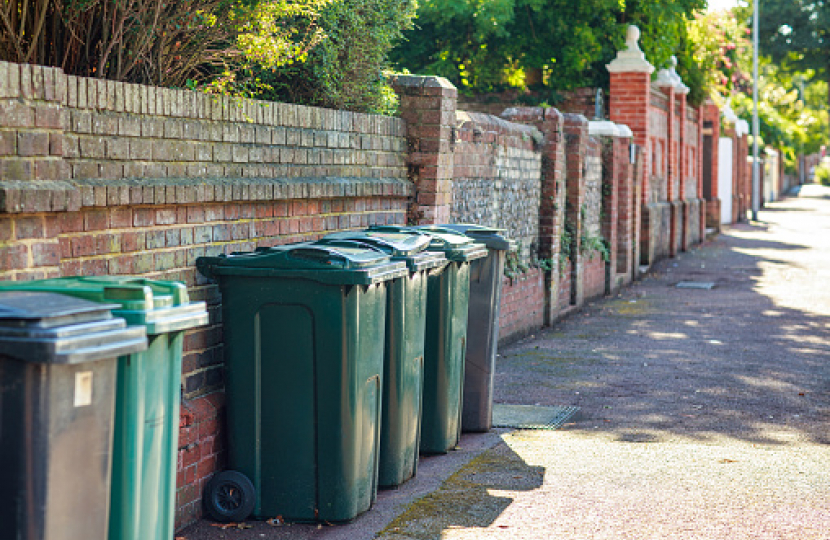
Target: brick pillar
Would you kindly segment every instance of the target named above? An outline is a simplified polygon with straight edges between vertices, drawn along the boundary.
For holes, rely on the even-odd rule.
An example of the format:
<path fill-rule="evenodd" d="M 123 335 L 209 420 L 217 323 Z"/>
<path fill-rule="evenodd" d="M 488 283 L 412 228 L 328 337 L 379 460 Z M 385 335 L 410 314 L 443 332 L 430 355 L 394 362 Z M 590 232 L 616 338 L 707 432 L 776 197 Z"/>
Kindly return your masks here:
<path fill-rule="evenodd" d="M 699 242 L 705 241 L 706 235 L 706 228 L 707 204 L 703 192 L 703 127 L 704 106 L 700 105 L 697 110 L 697 117 L 698 121 L 697 130 L 698 135 L 697 144 L 698 150 L 696 154 L 697 158 L 696 168 L 697 188 L 697 196 L 700 201 L 699 232 Z"/>
<path fill-rule="evenodd" d="M 629 283 L 638 276 L 639 260 L 640 202 L 639 192 L 634 182 L 635 166 L 631 159 L 637 146 L 632 143 L 632 131 L 626 126 L 620 125 L 621 136 L 615 141 L 615 164 L 618 169 L 619 177 L 617 181 L 619 202 L 618 209 L 618 245 L 617 274 L 622 276 L 623 284 Z"/>
<path fill-rule="evenodd" d="M 677 104 L 678 124 L 677 142 L 678 149 L 677 164 L 678 200 L 681 205 L 681 214 L 680 233 L 675 253 L 688 250 L 691 244 L 692 224 L 698 221 L 692 219 L 692 213 L 697 206 L 693 206 L 694 194 L 687 191 L 687 180 L 690 173 L 689 152 L 690 145 L 687 136 L 689 120 L 689 113 L 687 106 L 686 94 L 681 92 L 676 97 Z"/>
<path fill-rule="evenodd" d="M 544 325 L 551 325 L 559 313 L 559 289 L 561 238 L 564 227 L 566 196 L 565 183 L 566 179 L 565 160 L 564 116 L 555 108 L 509 108 L 500 116 L 512 122 L 533 125 L 545 136 L 542 148 L 542 158 L 539 242 L 539 257 L 550 262 L 551 269 L 545 273 L 545 306 Z"/>
<path fill-rule="evenodd" d="M 679 95 L 675 92 L 674 81 L 669 85 L 660 85 L 660 89 L 665 93 L 668 98 L 666 164 L 667 162 L 666 190 L 670 213 L 669 220 L 669 236 L 668 255 L 673 258 L 682 248 L 683 218 L 682 195 L 682 171 L 681 167 L 682 141 L 681 136 L 684 126 L 683 114 L 678 114 L 679 104 Z"/>
<path fill-rule="evenodd" d="M 701 158 L 701 198 L 705 199 L 705 227 L 720 230 L 720 208 L 721 202 L 718 189 L 719 171 L 719 142 L 721 134 L 720 127 L 720 119 L 721 111 L 713 101 L 708 100 L 702 105 L 700 114 L 702 139 Z M 702 158 L 705 151 L 708 160 Z M 705 238 L 705 229 L 701 236 Z"/>
<path fill-rule="evenodd" d="M 609 257 L 606 280 L 606 294 L 614 293 L 621 285 L 631 281 L 632 271 L 632 248 L 633 202 L 632 168 L 630 162 L 630 147 L 631 131 L 625 126 L 606 121 L 591 121 L 589 125 L 589 135 L 600 138 L 602 145 L 603 188 L 602 235 L 609 247 Z"/>
<path fill-rule="evenodd" d="M 672 57 L 668 68 L 660 70 L 655 83 L 668 98 L 667 133 L 667 197 L 670 207 L 669 225 L 670 229 L 668 250 L 671 257 L 686 248 L 690 218 L 686 202 L 685 181 L 687 173 L 686 160 L 686 124 L 687 120 L 686 99 L 689 89 L 683 83 L 676 71 L 677 59 Z"/>
<path fill-rule="evenodd" d="M 447 80 L 441 77 L 400 75 L 392 80 L 393 87 L 400 97 L 401 117 L 407 122 L 408 159 L 409 175 L 415 187 L 415 198 L 407 219 L 411 223 L 449 223 L 452 201 L 454 127 L 456 119 L 457 89 Z"/>
<path fill-rule="evenodd" d="M 650 133 L 649 116 L 651 85 L 651 78 L 654 68 L 646 59 L 638 45 L 639 31 L 635 26 L 629 26 L 627 36 L 626 49 L 618 52 L 617 57 L 607 67 L 610 74 L 610 121 L 628 126 L 632 133 L 631 141 L 639 147 L 639 162 L 633 181 L 635 191 L 641 193 L 632 212 L 641 217 L 639 226 L 643 229 L 640 233 L 641 245 L 639 250 L 647 258 L 651 240 L 648 225 L 648 214 L 645 210 L 649 194 L 647 179 L 648 172 L 651 168 L 650 162 L 651 156 L 649 149 Z M 639 266 L 639 261 L 634 261 L 635 268 Z"/>
<path fill-rule="evenodd" d="M 741 215 L 744 209 L 743 194 L 743 181 L 746 170 L 746 155 L 744 151 L 742 137 L 737 134 L 737 124 L 732 132 L 733 146 L 733 211 L 732 215 L 733 223 L 745 221 L 745 214 Z"/>
<path fill-rule="evenodd" d="M 748 221 L 747 212 L 751 208 L 752 192 L 752 166 L 749 161 L 750 153 L 750 148 L 748 141 L 749 128 L 746 120 L 738 120 L 738 128 L 740 132 L 738 136 L 738 144 L 739 150 L 738 157 L 739 161 L 738 166 L 740 170 L 740 203 L 739 208 L 738 221 L 743 222 Z"/>
<path fill-rule="evenodd" d="M 571 239 L 570 256 L 571 268 L 570 292 L 560 291 L 559 295 L 570 294 L 570 305 L 578 306 L 584 304 L 584 264 L 581 243 L 581 239 L 583 232 L 582 207 L 584 202 L 584 173 L 586 169 L 586 162 L 588 146 L 588 121 L 583 115 L 564 114 L 564 127 L 566 147 L 566 188 L 565 227 L 569 230 Z"/>

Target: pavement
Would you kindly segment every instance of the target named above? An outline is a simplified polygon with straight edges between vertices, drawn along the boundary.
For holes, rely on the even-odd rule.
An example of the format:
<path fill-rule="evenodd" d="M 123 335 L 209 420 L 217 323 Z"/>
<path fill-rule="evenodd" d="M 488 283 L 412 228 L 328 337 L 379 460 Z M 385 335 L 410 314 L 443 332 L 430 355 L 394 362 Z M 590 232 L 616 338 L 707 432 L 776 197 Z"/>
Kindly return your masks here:
<path fill-rule="evenodd" d="M 222 529 L 204 520 L 176 534 L 187 540 L 240 539 L 458 540 L 475 539 L 590 540 L 678 539 L 687 540 L 830 539 L 830 207 L 830 189 L 811 184 L 760 211 L 758 222 L 736 225 L 678 257 L 655 264 L 643 279 L 612 297 L 594 302 L 552 327 L 498 352 L 495 395 L 496 402 L 549 406 L 579 406 L 581 413 L 573 421 L 556 431 L 505 430 L 465 435 L 457 451 L 422 460 L 417 477 L 396 490 L 381 491 L 374 508 L 347 525 L 275 525 L 249 521 L 244 529 Z M 711 289 L 677 288 L 683 281 L 714 283 Z"/>

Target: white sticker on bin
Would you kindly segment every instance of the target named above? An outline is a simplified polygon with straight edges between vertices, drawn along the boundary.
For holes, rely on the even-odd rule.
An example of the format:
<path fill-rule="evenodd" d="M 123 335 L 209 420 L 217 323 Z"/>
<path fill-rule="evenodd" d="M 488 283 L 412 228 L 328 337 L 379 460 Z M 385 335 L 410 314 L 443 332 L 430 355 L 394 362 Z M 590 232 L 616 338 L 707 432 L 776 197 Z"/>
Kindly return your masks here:
<path fill-rule="evenodd" d="M 87 406 L 92 404 L 93 380 L 93 372 L 89 371 L 82 372 L 76 372 L 75 377 L 74 407 L 78 407 Z"/>

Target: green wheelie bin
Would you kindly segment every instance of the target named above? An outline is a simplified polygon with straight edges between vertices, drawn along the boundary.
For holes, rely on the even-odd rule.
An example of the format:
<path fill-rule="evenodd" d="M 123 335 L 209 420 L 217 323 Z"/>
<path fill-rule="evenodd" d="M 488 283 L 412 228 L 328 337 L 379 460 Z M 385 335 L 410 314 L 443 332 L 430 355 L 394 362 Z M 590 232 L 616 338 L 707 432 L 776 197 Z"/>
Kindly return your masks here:
<path fill-rule="evenodd" d="M 217 279 L 221 293 L 224 330 L 230 472 L 249 478 L 255 491 L 254 518 L 281 517 L 289 521 L 349 521 L 368 509 L 376 499 L 387 283 L 408 273 L 405 263 L 391 261 L 388 255 L 365 247 L 324 246 L 305 243 L 243 254 L 197 259 L 197 267 L 205 276 Z M 232 516 L 239 502 L 225 496 L 239 491 L 219 487 L 205 495 L 208 511 L 215 517 Z"/>
<path fill-rule="evenodd" d="M 19 540 L 105 540 L 107 536 L 113 437 L 113 424 L 117 357 L 147 349 L 147 340 L 144 328 L 128 327 L 122 318 L 113 318 L 110 310 L 118 305 L 96 303 L 59 294 L 23 291 L 0 292 L 0 464 L 0 509 L 1 537 Z"/>
<path fill-rule="evenodd" d="M 487 248 L 466 236 L 451 233 L 425 230 L 415 228 L 382 226 L 369 229 L 381 231 L 398 231 L 414 230 L 428 234 L 431 238 L 428 250 L 443 254 L 449 262 L 443 269 L 430 272 L 428 282 L 424 370 L 424 389 L 421 425 L 420 452 L 427 454 L 445 453 L 456 446 L 460 438 L 469 295 L 470 285 L 470 262 L 488 256 Z"/>
<path fill-rule="evenodd" d="M 488 247 L 488 256 L 473 262 L 471 266 L 469 311 L 464 382 L 464 397 L 462 419 L 462 432 L 487 432 L 492 426 L 493 392 L 495 364 L 498 343 L 499 313 L 504 268 L 507 252 L 516 250 L 516 242 L 504 236 L 504 230 L 471 224 L 448 224 L 419 227 L 423 229 L 463 234 Z"/>
<path fill-rule="evenodd" d="M 135 277 L 71 277 L 0 284 L 0 290 L 49 291 L 97 302 L 116 304 L 113 314 L 126 320 L 127 325 L 145 328 L 149 344 L 147 350 L 119 357 L 117 373 L 111 499 L 109 525 L 109 540 L 164 540 L 172 537 L 174 530 L 182 360 L 184 333 L 188 329 L 207 324 L 208 316 L 204 302 L 190 302 L 186 286 L 181 282 L 156 281 Z"/>
<path fill-rule="evenodd" d="M 362 246 L 371 246 L 407 264 L 408 274 L 390 282 L 387 298 L 387 306 L 381 430 L 378 481 L 379 487 L 395 487 L 412 478 L 417 472 L 423 387 L 423 369 L 426 317 L 428 275 L 431 270 L 442 268 L 448 263 L 442 253 L 424 251 L 432 240 L 428 235 L 412 232 L 349 231 L 326 236 L 319 242 L 333 245 L 350 241 Z"/>

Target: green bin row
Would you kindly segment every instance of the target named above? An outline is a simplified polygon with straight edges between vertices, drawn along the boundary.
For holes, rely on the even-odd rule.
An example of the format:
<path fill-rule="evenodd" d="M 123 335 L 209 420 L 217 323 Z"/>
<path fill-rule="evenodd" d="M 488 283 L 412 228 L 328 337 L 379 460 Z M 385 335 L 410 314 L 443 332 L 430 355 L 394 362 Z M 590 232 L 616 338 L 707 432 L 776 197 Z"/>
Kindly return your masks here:
<path fill-rule="evenodd" d="M 205 498 L 214 518 L 238 518 L 240 501 L 221 496 L 244 485 L 237 473 L 251 479 L 254 494 L 253 515 L 258 518 L 279 516 L 292 521 L 349 521 L 372 506 L 378 486 L 396 486 L 415 475 L 418 453 L 444 453 L 457 445 L 460 436 L 470 263 L 489 254 L 486 247 L 452 231 L 425 231 L 401 227 L 376 227 L 365 231 L 332 234 L 317 242 L 296 244 L 197 260 L 197 267 L 204 275 L 216 279 L 221 290 L 225 330 L 228 403 L 230 490 L 216 486 Z"/>

